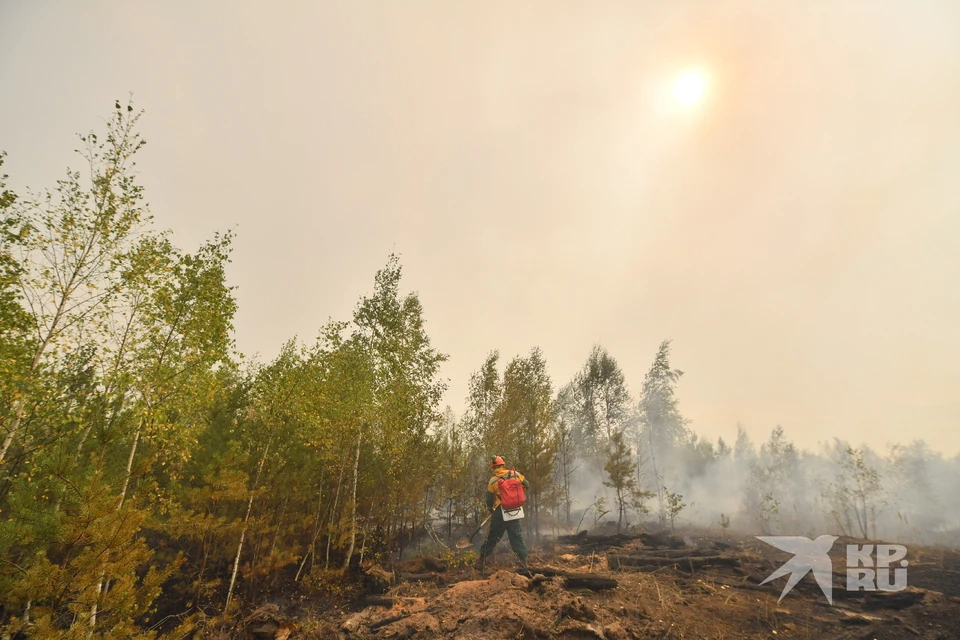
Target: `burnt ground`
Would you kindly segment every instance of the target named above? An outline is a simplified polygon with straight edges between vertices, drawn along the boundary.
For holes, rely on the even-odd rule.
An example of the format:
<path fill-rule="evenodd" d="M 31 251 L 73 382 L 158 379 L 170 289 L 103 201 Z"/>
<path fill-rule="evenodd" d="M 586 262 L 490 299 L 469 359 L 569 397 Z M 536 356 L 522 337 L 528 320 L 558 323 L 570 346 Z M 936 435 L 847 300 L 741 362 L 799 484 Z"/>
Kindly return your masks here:
<path fill-rule="evenodd" d="M 898 592 L 848 593 L 845 588 L 845 558 L 840 545 L 855 542 L 841 538 L 834 546 L 834 604 L 829 604 L 810 574 L 778 603 L 787 576 L 760 587 L 760 582 L 792 557 L 751 537 L 712 536 L 689 533 L 671 549 L 660 540 L 580 538 L 569 544 L 555 543 L 528 558 L 534 578 L 519 575 L 517 562 L 504 543 L 482 574 L 465 563 L 472 554 L 451 557 L 447 563 L 420 557 L 383 572 L 383 595 L 368 595 L 342 610 L 328 608 L 321 614 L 301 605 L 293 612 L 270 604 L 247 617 L 233 637 L 291 640 L 302 638 L 596 638 L 614 640 L 630 638 L 763 639 L 792 638 L 870 640 L 960 640 L 960 553 L 908 547 L 908 589 Z M 380 568 L 368 568 L 375 576 Z"/>

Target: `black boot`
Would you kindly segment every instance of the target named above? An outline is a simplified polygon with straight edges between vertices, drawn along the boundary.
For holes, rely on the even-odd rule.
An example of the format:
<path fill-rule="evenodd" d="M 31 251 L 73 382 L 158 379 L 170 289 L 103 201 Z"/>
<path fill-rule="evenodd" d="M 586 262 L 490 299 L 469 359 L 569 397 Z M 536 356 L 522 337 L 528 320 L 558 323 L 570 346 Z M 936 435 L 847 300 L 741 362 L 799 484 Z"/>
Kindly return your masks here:
<path fill-rule="evenodd" d="M 480 556 L 476 562 L 474 566 L 475 569 L 480 572 L 483 572 L 484 568 L 485 561 L 485 557 L 484 556 Z"/>
<path fill-rule="evenodd" d="M 534 576 L 533 575 L 528 566 L 527 562 L 525 558 L 521 558 L 520 561 L 523 572 L 528 576 L 532 578 Z"/>

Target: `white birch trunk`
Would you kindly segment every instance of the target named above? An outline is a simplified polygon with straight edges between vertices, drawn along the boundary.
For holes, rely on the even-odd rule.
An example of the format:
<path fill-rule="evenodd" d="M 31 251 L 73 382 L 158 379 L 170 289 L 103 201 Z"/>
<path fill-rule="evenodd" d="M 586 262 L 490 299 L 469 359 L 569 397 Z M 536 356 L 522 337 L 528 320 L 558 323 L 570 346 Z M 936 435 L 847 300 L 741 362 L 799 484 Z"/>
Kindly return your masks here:
<path fill-rule="evenodd" d="M 243 527 L 240 538 L 233 568 L 224 610 L 225 614 L 228 609 L 232 598 L 232 594 L 236 579 L 245 536 L 248 526 L 248 521 L 251 513 L 256 491 L 259 484 L 259 480 L 272 442 L 273 433 L 271 437 L 266 446 L 258 466 L 258 469 L 254 484 L 250 492 L 247 508 L 243 523 Z"/>
<path fill-rule="evenodd" d="M 352 499 L 351 516 L 351 530 L 350 543 L 343 566 L 344 570 L 348 569 L 349 565 L 355 545 L 356 533 L 356 495 L 358 480 L 358 471 L 361 448 L 362 436 L 362 427 L 358 433 L 353 475 Z"/>
<path fill-rule="evenodd" d="M 329 569 L 330 559 L 330 552 L 332 536 L 332 528 L 333 520 L 336 516 L 343 478 L 343 466 L 341 465 L 340 475 L 338 481 L 335 497 L 335 499 L 328 523 L 328 536 L 325 554 L 325 569 Z"/>

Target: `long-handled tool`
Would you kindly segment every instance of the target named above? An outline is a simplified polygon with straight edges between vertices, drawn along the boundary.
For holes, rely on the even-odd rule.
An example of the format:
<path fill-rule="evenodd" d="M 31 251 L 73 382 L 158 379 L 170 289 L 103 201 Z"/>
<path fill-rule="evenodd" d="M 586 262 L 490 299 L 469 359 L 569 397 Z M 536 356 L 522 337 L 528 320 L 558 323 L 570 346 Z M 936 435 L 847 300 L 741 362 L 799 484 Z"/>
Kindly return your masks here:
<path fill-rule="evenodd" d="M 459 550 L 470 546 L 473 544 L 473 539 L 480 531 L 483 527 L 492 517 L 493 513 L 487 516 L 487 517 L 477 528 L 471 535 L 462 537 L 457 543 L 456 546 Z"/>

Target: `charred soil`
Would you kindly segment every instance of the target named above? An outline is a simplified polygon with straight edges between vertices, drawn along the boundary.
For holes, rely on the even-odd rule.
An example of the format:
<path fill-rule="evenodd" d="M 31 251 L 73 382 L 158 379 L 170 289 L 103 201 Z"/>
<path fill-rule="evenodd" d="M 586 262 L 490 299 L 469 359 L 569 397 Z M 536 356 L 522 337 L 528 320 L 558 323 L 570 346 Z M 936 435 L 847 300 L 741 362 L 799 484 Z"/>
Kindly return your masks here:
<path fill-rule="evenodd" d="M 909 588 L 898 592 L 847 593 L 844 580 L 845 558 L 834 552 L 834 601 L 831 606 L 810 574 L 778 603 L 787 576 L 759 585 L 791 556 L 752 538 L 687 534 L 680 545 L 672 536 L 580 536 L 578 540 L 563 539 L 529 556 L 531 576 L 521 575 L 516 559 L 504 550 L 489 559 L 482 573 L 470 567 L 453 568 L 434 559 L 418 558 L 387 570 L 367 567 L 382 574 L 380 593 L 364 595 L 346 609 L 330 608 L 328 603 L 299 603 L 295 609 L 270 604 L 251 613 L 226 636 L 286 640 L 302 638 L 596 638 L 614 640 L 630 638 L 767 639 L 775 638 L 877 640 L 960 640 L 960 555 L 933 549 L 910 549 Z"/>

